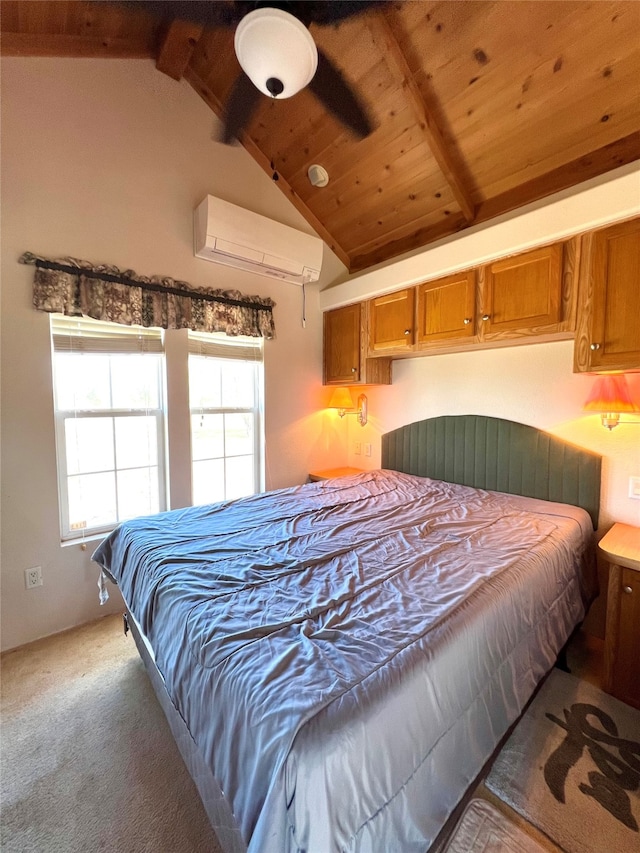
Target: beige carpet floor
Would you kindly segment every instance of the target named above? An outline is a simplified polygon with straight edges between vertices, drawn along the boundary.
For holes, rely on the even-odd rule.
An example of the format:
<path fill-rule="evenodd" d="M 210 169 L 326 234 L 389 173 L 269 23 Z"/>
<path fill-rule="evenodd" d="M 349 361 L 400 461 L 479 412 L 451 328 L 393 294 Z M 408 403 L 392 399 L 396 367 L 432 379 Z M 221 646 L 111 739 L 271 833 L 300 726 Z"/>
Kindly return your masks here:
<path fill-rule="evenodd" d="M 145 672 L 131 635 L 124 637 L 121 616 L 111 616 L 5 654 L 1 659 L 0 778 L 0 849 L 5 853 L 92 853 L 97 850 L 126 853 L 220 853 L 220 849 Z M 474 794 L 491 804 L 548 852 L 559 848 L 480 783 Z M 464 802 L 448 823 L 433 849 L 443 851 L 465 807 Z M 491 821 L 482 823 L 492 844 L 500 844 Z M 486 850 L 500 851 L 487 842 Z"/>
<path fill-rule="evenodd" d="M 147 677 L 130 633 L 126 638 L 121 630 L 121 617 L 108 617 L 5 654 L 2 658 L 2 692 L 0 738 L 1 772 L 1 826 L 0 847 L 3 853 L 91 853 L 98 850 L 125 853 L 216 853 L 220 850 L 193 783 L 186 770 Z"/>

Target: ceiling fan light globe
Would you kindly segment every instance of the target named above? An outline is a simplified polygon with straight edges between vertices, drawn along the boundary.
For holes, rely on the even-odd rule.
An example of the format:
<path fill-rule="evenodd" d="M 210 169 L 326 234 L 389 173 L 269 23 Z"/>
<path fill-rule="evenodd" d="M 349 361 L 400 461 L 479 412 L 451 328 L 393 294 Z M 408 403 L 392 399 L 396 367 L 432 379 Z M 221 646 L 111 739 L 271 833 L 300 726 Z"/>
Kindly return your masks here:
<path fill-rule="evenodd" d="M 237 26 L 234 39 L 235 52 L 241 67 L 256 87 L 267 96 L 282 99 L 293 96 L 310 82 L 316 72 L 318 59 L 317 48 L 307 28 L 294 16 L 279 9 L 264 6 L 245 15 Z M 266 83 L 274 79 L 282 83 L 282 92 L 273 95 Z"/>

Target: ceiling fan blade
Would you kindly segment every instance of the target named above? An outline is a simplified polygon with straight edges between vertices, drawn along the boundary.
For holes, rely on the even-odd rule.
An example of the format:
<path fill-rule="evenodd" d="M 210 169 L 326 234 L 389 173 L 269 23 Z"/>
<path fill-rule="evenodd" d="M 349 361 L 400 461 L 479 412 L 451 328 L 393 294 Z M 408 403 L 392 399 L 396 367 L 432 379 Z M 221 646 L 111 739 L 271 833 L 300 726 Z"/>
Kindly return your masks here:
<path fill-rule="evenodd" d="M 381 0 L 333 0 L 329 2 L 321 0 L 303 0 L 299 2 L 292 0 L 292 2 L 273 2 L 273 6 L 278 6 L 294 15 L 307 26 L 313 23 L 320 25 L 336 24 L 348 18 L 362 13 L 374 5 L 379 8 L 386 4 Z"/>
<path fill-rule="evenodd" d="M 115 0 L 123 5 L 147 11 L 157 17 L 172 19 L 181 19 L 208 27 L 225 26 L 234 26 L 248 13 L 262 7 L 274 7 L 290 13 L 308 26 L 312 23 L 323 25 L 334 24 L 365 11 L 374 4 L 379 7 L 386 0 L 143 0 Z"/>
<path fill-rule="evenodd" d="M 322 51 L 318 48 L 318 65 L 316 73 L 309 84 L 309 88 L 330 112 L 342 123 L 353 131 L 358 137 L 363 138 L 367 136 L 373 131 L 374 127 L 366 107 L 353 91 L 340 72 L 331 62 Z"/>
<path fill-rule="evenodd" d="M 178 19 L 187 21 L 209 27 L 226 27 L 235 26 L 247 12 L 243 7 L 249 4 L 237 4 L 230 0 L 217 0 L 217 2 L 199 2 L 199 0 L 143 0 L 119 0 L 120 4 L 148 12 L 157 18 Z"/>
<path fill-rule="evenodd" d="M 241 133 L 251 120 L 262 94 L 254 85 L 246 74 L 241 71 L 232 88 L 226 100 L 224 115 L 224 130 L 221 141 L 225 144 L 231 144 L 240 137 Z"/>

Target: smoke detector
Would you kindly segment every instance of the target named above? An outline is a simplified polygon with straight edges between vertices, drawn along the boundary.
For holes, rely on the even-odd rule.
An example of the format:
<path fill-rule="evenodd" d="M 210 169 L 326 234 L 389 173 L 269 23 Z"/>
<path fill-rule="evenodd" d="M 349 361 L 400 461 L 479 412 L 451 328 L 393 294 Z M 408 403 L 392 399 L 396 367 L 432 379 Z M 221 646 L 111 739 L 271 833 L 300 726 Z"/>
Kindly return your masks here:
<path fill-rule="evenodd" d="M 329 181 L 329 176 L 327 171 L 321 166 L 317 164 L 312 164 L 308 169 L 308 177 L 312 185 L 318 187 L 323 187 L 327 185 Z"/>

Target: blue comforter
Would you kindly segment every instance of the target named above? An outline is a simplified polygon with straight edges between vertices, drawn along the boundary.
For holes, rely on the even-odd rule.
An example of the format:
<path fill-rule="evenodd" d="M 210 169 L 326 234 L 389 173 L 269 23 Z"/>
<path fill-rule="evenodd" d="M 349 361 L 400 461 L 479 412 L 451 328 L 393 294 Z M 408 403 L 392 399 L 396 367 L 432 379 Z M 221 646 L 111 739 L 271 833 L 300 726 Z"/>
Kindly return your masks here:
<path fill-rule="evenodd" d="M 582 570 L 592 532 L 588 514 L 572 507 L 493 493 L 388 471 L 377 471 L 214 505 L 191 508 L 123 522 L 101 545 L 93 557 L 117 584 L 152 647 L 169 695 L 229 800 L 250 852 L 424 851 L 506 729 L 513 722 L 583 613 Z"/>

